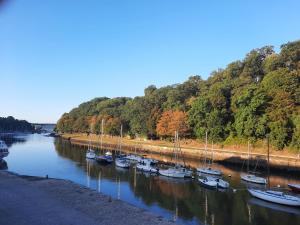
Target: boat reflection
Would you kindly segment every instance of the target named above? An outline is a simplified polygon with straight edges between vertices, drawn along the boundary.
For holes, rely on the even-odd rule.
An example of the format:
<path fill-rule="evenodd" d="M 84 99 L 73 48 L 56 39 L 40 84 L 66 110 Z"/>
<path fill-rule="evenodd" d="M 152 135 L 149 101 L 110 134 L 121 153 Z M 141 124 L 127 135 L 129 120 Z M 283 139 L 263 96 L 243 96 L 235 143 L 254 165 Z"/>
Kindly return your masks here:
<path fill-rule="evenodd" d="M 0 170 L 7 170 L 8 168 L 7 162 L 3 159 L 0 159 Z"/>
<path fill-rule="evenodd" d="M 268 208 L 272 210 L 288 213 L 298 215 L 300 215 L 300 209 L 293 207 L 286 206 L 273 203 L 264 201 L 256 198 L 251 198 L 248 202 L 250 204 L 265 208 Z"/>

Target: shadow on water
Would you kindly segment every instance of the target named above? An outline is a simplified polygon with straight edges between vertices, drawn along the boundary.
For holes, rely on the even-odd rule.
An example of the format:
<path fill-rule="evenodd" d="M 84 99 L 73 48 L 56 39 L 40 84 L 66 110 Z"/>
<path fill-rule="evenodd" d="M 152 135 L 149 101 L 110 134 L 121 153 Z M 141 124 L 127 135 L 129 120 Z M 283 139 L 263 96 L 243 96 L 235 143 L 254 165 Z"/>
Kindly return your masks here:
<path fill-rule="evenodd" d="M 0 170 L 7 170 L 8 168 L 7 162 L 3 159 L 0 159 Z"/>
<path fill-rule="evenodd" d="M 87 161 L 85 158 L 85 152 L 84 148 L 73 145 L 68 141 L 57 138 L 54 143 L 58 155 L 64 158 L 69 159 L 75 162 L 77 166 L 88 174 L 87 185 L 89 186 L 92 181 L 98 181 L 95 189 L 101 190 L 104 188 L 99 186 L 107 181 L 111 184 L 118 184 L 118 192 L 117 199 L 120 196 L 131 203 L 143 208 L 151 209 L 162 214 L 168 212 L 168 218 L 171 214 L 173 220 L 183 224 L 197 224 L 201 223 L 206 224 L 269 224 L 273 225 L 282 224 L 300 224 L 300 216 L 290 211 L 284 211 L 279 207 L 270 207 L 260 204 L 253 203 L 253 200 L 249 201 L 250 197 L 245 189 L 245 184 L 240 184 L 239 178 L 240 172 L 235 171 L 227 168 L 231 174 L 235 173 L 239 176 L 234 176 L 230 179 L 226 178 L 233 186 L 237 184 L 239 188 L 243 187 L 244 189 L 235 193 L 230 190 L 222 192 L 212 190 L 208 190 L 199 186 L 197 182 L 193 180 L 180 180 L 146 174 L 137 171 L 132 167 L 128 170 L 115 168 L 114 164 L 103 166 L 92 160 Z M 123 193 L 124 184 L 130 190 Z M 110 187 L 112 192 L 116 190 L 116 186 Z M 123 195 L 131 195 L 134 197 L 122 196 Z M 139 200 L 140 202 L 133 200 L 133 198 Z M 276 177 L 273 179 L 280 179 Z"/>
<path fill-rule="evenodd" d="M 25 143 L 27 141 L 26 136 L 28 135 L 18 134 L 0 134 L 0 139 L 4 141 L 9 148 L 13 145 L 16 144 L 21 143 Z"/>

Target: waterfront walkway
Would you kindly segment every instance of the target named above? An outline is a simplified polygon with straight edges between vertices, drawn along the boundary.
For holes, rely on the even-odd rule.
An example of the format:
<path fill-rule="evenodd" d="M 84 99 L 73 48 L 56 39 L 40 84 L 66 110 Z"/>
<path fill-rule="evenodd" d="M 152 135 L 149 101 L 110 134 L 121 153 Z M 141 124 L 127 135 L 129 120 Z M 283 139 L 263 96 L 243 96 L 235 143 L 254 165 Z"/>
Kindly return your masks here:
<path fill-rule="evenodd" d="M 79 225 L 92 225 L 96 224 L 115 225 L 136 225 L 150 225 L 154 224 L 163 225 L 170 225 L 175 223 L 166 221 L 158 216 L 146 211 L 118 200 L 112 200 L 108 197 L 69 181 L 52 179 L 48 179 L 33 177 L 24 177 L 9 173 L 4 171 L 0 171 L 0 224 L 11 225 Z"/>

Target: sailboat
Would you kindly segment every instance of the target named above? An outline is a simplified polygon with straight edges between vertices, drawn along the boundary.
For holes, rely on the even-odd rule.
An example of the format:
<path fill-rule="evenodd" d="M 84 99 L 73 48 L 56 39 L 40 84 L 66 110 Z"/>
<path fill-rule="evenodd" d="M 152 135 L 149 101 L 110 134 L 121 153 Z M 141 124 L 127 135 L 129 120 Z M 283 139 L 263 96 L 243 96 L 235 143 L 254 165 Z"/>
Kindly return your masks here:
<path fill-rule="evenodd" d="M 135 154 L 130 154 L 126 156 L 125 155 L 125 159 L 126 159 L 134 163 L 139 162 L 143 159 L 141 156 L 137 155 L 137 145 L 134 146 L 135 150 Z M 137 134 L 136 137 L 137 139 Z"/>
<path fill-rule="evenodd" d="M 229 188 L 229 183 L 226 181 L 218 177 L 206 176 L 204 177 L 198 178 L 199 183 L 203 186 L 210 188 L 221 188 L 225 189 Z"/>
<path fill-rule="evenodd" d="M 86 153 L 86 158 L 89 159 L 95 159 L 96 155 L 95 152 L 91 147 L 91 139 L 89 136 L 89 142 L 88 149 Z"/>
<path fill-rule="evenodd" d="M 256 176 L 257 175 L 251 174 L 249 172 L 249 168 L 250 152 L 250 145 L 248 140 L 248 159 L 247 170 L 248 170 L 247 174 L 241 174 L 241 179 L 247 182 L 249 182 L 259 184 L 263 184 L 263 185 L 267 184 L 267 180 L 265 178 Z"/>
<path fill-rule="evenodd" d="M 212 169 L 211 166 L 207 166 L 203 167 L 197 168 L 197 172 L 198 172 L 202 174 L 207 174 L 211 175 L 220 176 L 222 175 L 222 172 L 221 171 L 216 169 Z M 206 156 L 207 154 L 207 133 L 206 131 L 206 136 L 205 151 L 205 166 L 207 162 Z M 213 149 L 212 150 L 213 152 Z"/>
<path fill-rule="evenodd" d="M 118 167 L 124 168 L 128 168 L 130 167 L 130 163 L 123 157 L 122 158 L 121 152 L 122 154 L 122 146 L 123 130 L 123 126 L 121 125 L 120 133 L 119 144 L 119 154 L 116 159 L 115 161 L 115 165 Z"/>
<path fill-rule="evenodd" d="M 267 190 L 263 190 L 251 188 L 249 188 L 248 191 L 252 196 L 263 200 L 266 201 L 283 205 L 292 206 L 300 206 L 300 197 L 291 195 L 280 191 L 276 191 L 272 190 L 269 188 Z M 268 140 L 268 174 L 269 172 L 269 138 Z M 269 185 L 270 187 L 270 182 Z"/>
<path fill-rule="evenodd" d="M 286 194 L 284 192 L 268 190 L 250 189 L 248 189 L 249 193 L 253 196 L 260 199 L 267 201 L 284 205 L 293 206 L 300 206 L 300 199 L 299 197 Z"/>
<path fill-rule="evenodd" d="M 143 171 L 143 172 L 158 173 L 158 168 L 154 166 L 155 162 L 153 160 L 149 159 L 144 159 L 140 161 L 136 166 L 137 169 Z"/>
<path fill-rule="evenodd" d="M 99 155 L 95 157 L 96 161 L 100 163 L 102 163 L 109 164 L 113 162 L 113 160 L 112 153 L 108 151 L 103 155 Z M 104 125 L 104 121 L 102 118 L 101 128 L 101 151 L 102 149 L 102 142 L 103 138 L 102 137 L 103 137 Z"/>
<path fill-rule="evenodd" d="M 192 171 L 189 170 L 185 168 L 185 167 L 178 163 L 178 154 L 181 150 L 180 149 L 180 144 L 178 131 L 175 131 L 174 146 L 174 150 L 175 166 L 167 169 L 161 169 L 159 170 L 159 174 L 164 176 L 176 178 L 182 178 L 191 177 L 192 175 Z"/>

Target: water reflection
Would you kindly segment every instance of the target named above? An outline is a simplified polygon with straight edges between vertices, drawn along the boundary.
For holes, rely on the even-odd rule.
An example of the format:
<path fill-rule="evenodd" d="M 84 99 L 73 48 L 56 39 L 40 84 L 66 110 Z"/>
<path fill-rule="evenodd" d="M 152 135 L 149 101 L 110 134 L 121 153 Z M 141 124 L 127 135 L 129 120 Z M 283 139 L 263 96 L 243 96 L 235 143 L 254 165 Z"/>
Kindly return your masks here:
<path fill-rule="evenodd" d="M 77 162 L 77 165 L 87 172 L 87 186 L 91 186 L 91 179 L 97 182 L 96 189 L 101 193 L 103 182 L 110 187 L 109 193 L 116 198 L 120 199 L 124 199 L 131 202 L 132 195 L 141 201 L 143 205 L 151 207 L 155 206 L 168 211 L 172 216 L 172 220 L 187 224 L 196 224 L 200 223 L 209 224 L 285 224 L 289 221 L 293 224 L 300 224 L 300 217 L 290 213 L 289 211 L 284 211 L 284 216 L 280 210 L 256 204 L 252 204 L 252 199 L 248 205 L 249 196 L 244 185 L 240 183 L 239 177 L 240 173 L 229 168 L 225 168 L 225 173 L 232 174 L 232 178 L 228 180 L 232 185 L 240 189 L 235 194 L 231 191 L 220 192 L 205 189 L 199 186 L 197 182 L 192 180 L 181 180 L 158 176 L 154 176 L 136 171 L 136 169 L 132 167 L 128 170 L 117 168 L 113 165 L 100 165 L 94 161 L 85 161 L 85 151 L 80 147 L 73 145 L 69 142 L 61 139 L 56 139 L 55 144 L 56 150 L 59 155 Z M 288 182 L 277 175 L 270 178 L 277 182 L 282 183 Z M 196 163 L 191 160 L 190 164 Z M 126 187 L 131 188 L 127 191 Z"/>
<path fill-rule="evenodd" d="M 8 168 L 7 162 L 5 160 L 0 158 L 0 170 L 7 170 Z"/>
<path fill-rule="evenodd" d="M 129 169 L 116 168 L 114 164 L 110 165 L 101 165 L 93 160 L 86 160 L 85 155 L 85 148 L 73 145 L 68 141 L 59 138 L 55 139 L 38 135 L 30 135 L 25 138 L 26 142 L 10 146 L 10 154 L 6 159 L 11 171 L 24 174 L 31 175 L 43 176 L 47 174 L 51 177 L 64 178 L 87 186 L 97 191 L 118 199 L 126 201 L 141 208 L 149 210 L 169 219 L 181 224 L 213 224 L 217 225 L 234 224 L 268 224 L 272 225 L 287 224 L 300 225 L 300 215 L 292 211 L 280 208 L 273 207 L 253 202 L 245 189 L 245 185 L 240 182 L 240 167 L 231 167 L 215 164 L 214 166 L 223 171 L 226 175 L 225 179 L 229 182 L 231 186 L 237 189 L 236 194 L 231 190 L 220 192 L 203 188 L 194 180 L 189 179 L 185 180 L 150 175 L 146 173 L 139 172 L 133 166 Z M 273 174 L 270 178 L 272 185 L 280 184 L 282 186 L 289 182 L 297 178 L 284 176 L 280 174 Z M 200 167 L 201 162 L 194 160 L 186 160 L 186 163 L 193 167 Z M 151 157 L 169 162 L 170 157 L 152 154 Z M 226 176 L 229 174 L 233 175 L 230 177 Z"/>
<path fill-rule="evenodd" d="M 27 135 L 21 134 L 15 135 L 17 134 L 0 134 L 0 139 L 4 141 L 8 147 L 10 147 L 14 144 L 23 143 L 25 143 L 27 139 L 26 138 Z"/>

